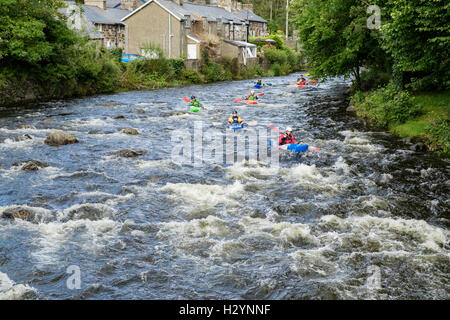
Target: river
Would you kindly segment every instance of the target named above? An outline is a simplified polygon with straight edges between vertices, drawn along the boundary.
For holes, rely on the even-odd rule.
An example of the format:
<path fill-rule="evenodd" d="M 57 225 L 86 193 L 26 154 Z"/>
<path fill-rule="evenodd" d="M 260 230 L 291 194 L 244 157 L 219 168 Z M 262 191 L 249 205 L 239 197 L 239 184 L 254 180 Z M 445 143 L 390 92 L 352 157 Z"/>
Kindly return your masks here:
<path fill-rule="evenodd" d="M 12 209 L 22 209 L 32 213 L 32 220 L 0 218 L 0 299 L 449 299 L 449 260 L 450 164 L 432 154 L 412 152 L 394 135 L 365 128 L 346 109 L 347 80 L 336 78 L 313 87 L 298 89 L 288 85 L 296 78 L 292 76 L 264 79 L 273 84 L 256 92 L 264 92 L 257 107 L 232 102 L 252 90 L 249 80 L 207 85 L 123 93 L 44 103 L 31 107 L 0 111 L 0 214 Z M 204 132 L 211 129 L 227 132 L 216 123 L 225 122 L 235 108 L 246 122 L 258 121 L 250 130 L 268 130 L 269 124 L 281 129 L 292 126 L 296 137 L 319 148 L 320 152 L 297 154 L 282 152 L 277 167 L 253 158 L 230 163 L 206 162 L 198 164 L 180 164 L 173 160 L 173 150 L 178 144 L 171 139 L 175 129 L 194 133 L 194 123 L 200 123 Z M 44 145 L 45 137 L 57 129 L 76 135 L 79 143 L 58 147 Z M 190 114 L 181 97 L 195 94 L 208 110 Z M 33 159 L 49 165 L 35 172 L 23 171 L 12 163 Z M 127 148 L 148 152 L 136 158 L 121 158 L 112 153 Z M 126 128 L 138 129 L 139 135 L 127 135 L 120 131 Z M 231 134 L 246 134 L 244 129 Z"/>

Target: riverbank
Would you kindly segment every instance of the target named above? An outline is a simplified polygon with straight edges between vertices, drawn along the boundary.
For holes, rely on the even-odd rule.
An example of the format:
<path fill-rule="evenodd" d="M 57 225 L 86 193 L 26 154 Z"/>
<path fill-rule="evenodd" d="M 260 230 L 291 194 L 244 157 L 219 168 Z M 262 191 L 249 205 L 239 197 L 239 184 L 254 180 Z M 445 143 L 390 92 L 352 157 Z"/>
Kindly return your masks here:
<path fill-rule="evenodd" d="M 278 63 L 271 55 L 270 59 L 261 56 L 257 64 L 246 66 L 240 65 L 237 60 L 224 58 L 214 59 L 204 56 L 201 66 L 196 70 L 186 69 L 182 59 L 167 59 L 163 57 L 150 60 L 136 60 L 125 64 L 108 53 L 103 53 L 101 64 L 94 75 L 91 71 L 88 80 L 68 79 L 61 79 L 60 83 L 52 83 L 42 82 L 39 78 L 26 74 L 20 77 L 0 78 L 0 106 L 5 107 L 21 104 L 87 96 L 98 94 L 124 92 L 132 90 L 141 90 L 177 87 L 195 84 L 206 84 L 224 81 L 252 79 L 286 75 L 303 69 L 302 59 L 299 55 L 294 53 L 295 58 L 287 63 L 281 54 L 282 64 Z M 271 50 L 282 53 L 286 50 L 294 52 L 287 48 Z"/>
<path fill-rule="evenodd" d="M 410 93 L 406 91 L 402 91 L 396 92 L 392 85 L 385 88 L 374 90 L 366 93 L 356 92 L 351 98 L 351 105 L 350 110 L 355 111 L 358 116 L 366 120 L 371 124 L 379 128 L 387 129 L 391 132 L 404 139 L 406 143 L 411 144 L 410 148 L 417 151 L 424 151 L 428 149 L 437 153 L 438 155 L 448 157 L 450 154 L 450 92 L 432 92 Z"/>

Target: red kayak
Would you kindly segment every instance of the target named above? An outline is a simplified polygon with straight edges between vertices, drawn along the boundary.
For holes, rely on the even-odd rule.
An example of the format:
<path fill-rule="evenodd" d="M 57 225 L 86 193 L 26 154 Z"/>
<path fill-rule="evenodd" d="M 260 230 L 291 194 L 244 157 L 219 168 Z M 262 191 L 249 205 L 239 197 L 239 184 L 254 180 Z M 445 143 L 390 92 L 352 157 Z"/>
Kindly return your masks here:
<path fill-rule="evenodd" d="M 253 105 L 258 104 L 258 102 L 254 100 L 244 100 L 245 103 L 249 105 Z"/>

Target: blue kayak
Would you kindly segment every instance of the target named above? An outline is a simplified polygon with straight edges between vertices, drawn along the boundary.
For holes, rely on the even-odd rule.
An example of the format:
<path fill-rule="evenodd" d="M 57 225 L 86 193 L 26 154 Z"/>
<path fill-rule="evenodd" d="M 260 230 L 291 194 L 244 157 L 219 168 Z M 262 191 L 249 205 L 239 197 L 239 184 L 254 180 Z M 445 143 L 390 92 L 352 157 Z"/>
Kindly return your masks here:
<path fill-rule="evenodd" d="M 275 144 L 276 147 L 280 149 L 296 152 L 300 153 L 301 152 L 306 152 L 308 149 L 309 145 L 305 144 L 297 144 L 293 143 L 291 144 L 281 145 L 277 142 L 270 141 L 270 145 L 272 146 Z"/>
<path fill-rule="evenodd" d="M 243 128 L 245 127 L 241 124 L 231 124 L 227 127 L 233 130 L 238 130 Z"/>
<path fill-rule="evenodd" d="M 263 86 L 264 85 L 256 84 L 253 86 L 256 88 L 262 88 Z"/>

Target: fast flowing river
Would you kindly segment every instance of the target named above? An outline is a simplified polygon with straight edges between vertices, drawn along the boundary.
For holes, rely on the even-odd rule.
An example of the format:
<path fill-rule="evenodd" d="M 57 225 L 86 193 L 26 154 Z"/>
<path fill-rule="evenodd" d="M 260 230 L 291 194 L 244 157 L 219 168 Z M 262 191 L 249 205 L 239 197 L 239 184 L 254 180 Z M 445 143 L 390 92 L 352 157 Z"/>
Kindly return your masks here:
<path fill-rule="evenodd" d="M 0 228 L 0 299 L 376 299 L 449 299 L 449 260 L 450 164 L 430 154 L 413 152 L 398 139 L 388 133 L 368 131 L 346 112 L 345 92 L 349 82 L 339 78 L 305 90 L 289 86 L 296 76 L 265 79 L 274 85 L 257 91 L 265 93 L 256 107 L 232 102 L 252 90 L 250 81 L 230 82 L 211 85 L 124 93 L 42 104 L 33 108 L 2 111 L 0 115 L 0 204 Z M 319 153 L 281 154 L 278 165 L 250 158 L 229 163 L 201 162 L 201 154 L 191 156 L 197 164 L 181 164 L 174 160 L 174 150 L 180 146 L 172 132 L 183 129 L 185 135 L 194 134 L 194 124 L 200 125 L 206 142 L 210 128 L 226 134 L 245 135 L 246 131 L 231 132 L 216 123 L 226 121 L 235 108 L 246 122 L 257 121 L 249 130 L 266 130 L 273 125 L 283 130 L 288 125 L 292 126 L 296 137 L 319 148 Z M 45 137 L 57 129 L 76 135 L 80 143 L 58 147 L 44 145 Z M 208 110 L 190 114 L 181 97 L 195 94 Z M 47 167 L 31 172 L 22 170 L 13 162 L 35 160 L 47 163 Z M 148 153 L 135 158 L 118 157 L 112 153 L 127 148 Z M 32 213 L 28 219 L 7 219 L 5 213 L 20 210 Z M 120 131 L 126 128 L 138 129 L 139 135 L 127 135 Z"/>

